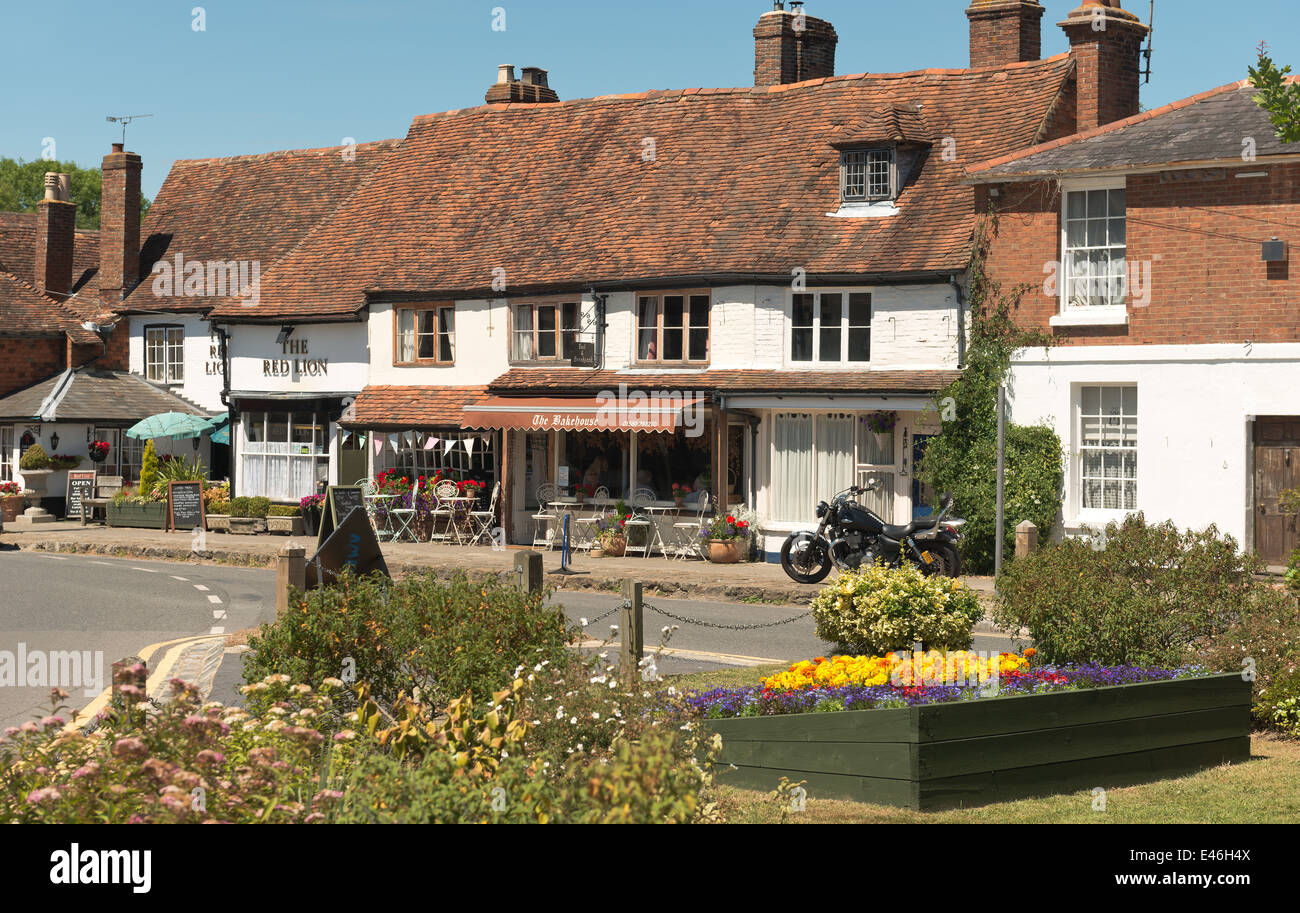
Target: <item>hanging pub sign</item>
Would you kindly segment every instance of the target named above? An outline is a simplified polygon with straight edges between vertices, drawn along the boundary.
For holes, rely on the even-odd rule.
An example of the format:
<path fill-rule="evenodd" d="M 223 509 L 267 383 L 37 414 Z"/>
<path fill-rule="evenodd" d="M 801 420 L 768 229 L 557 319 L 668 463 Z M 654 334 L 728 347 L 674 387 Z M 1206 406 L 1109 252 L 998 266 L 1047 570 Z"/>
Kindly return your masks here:
<path fill-rule="evenodd" d="M 66 518 L 71 519 L 81 518 L 83 501 L 94 499 L 97 475 L 96 471 L 78 471 L 74 470 L 67 473 L 66 508 Z"/>
<path fill-rule="evenodd" d="M 196 481 L 168 482 L 168 498 L 167 521 L 169 531 L 187 531 L 197 528 L 202 529 L 205 525 L 205 512 L 203 500 L 204 482 Z"/>

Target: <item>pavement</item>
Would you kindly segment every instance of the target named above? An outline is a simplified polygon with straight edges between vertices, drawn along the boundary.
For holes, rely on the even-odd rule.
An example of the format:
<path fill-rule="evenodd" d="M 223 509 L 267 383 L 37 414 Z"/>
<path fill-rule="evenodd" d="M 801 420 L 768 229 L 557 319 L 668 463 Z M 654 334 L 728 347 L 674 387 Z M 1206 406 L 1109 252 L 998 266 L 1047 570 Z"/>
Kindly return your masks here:
<path fill-rule="evenodd" d="M 808 605 L 822 586 L 795 583 L 788 578 L 779 565 L 763 563 L 715 564 L 700 560 L 667 560 L 663 558 L 592 558 L 586 553 L 573 554 L 570 574 L 559 575 L 560 553 L 543 552 L 548 581 L 564 591 L 581 590 L 619 592 L 624 578 L 641 580 L 648 595 L 776 605 Z M 0 546 L 15 546 L 23 551 L 136 558 L 251 567 L 273 567 L 277 551 L 292 541 L 288 537 L 271 535 L 247 536 L 206 532 L 201 539 L 188 532 L 172 533 L 150 530 L 85 526 L 75 521 L 60 521 L 22 529 L 10 523 L 0 535 Z M 495 548 L 406 542 L 381 544 L 385 560 L 394 577 L 427 571 L 443 577 L 462 571 L 472 576 L 501 576 L 512 572 L 515 557 L 524 547 Z M 967 577 L 966 582 L 987 598 L 993 594 L 992 577 Z M 303 539 L 295 543 L 307 548 L 309 558 L 314 550 L 315 540 Z"/>

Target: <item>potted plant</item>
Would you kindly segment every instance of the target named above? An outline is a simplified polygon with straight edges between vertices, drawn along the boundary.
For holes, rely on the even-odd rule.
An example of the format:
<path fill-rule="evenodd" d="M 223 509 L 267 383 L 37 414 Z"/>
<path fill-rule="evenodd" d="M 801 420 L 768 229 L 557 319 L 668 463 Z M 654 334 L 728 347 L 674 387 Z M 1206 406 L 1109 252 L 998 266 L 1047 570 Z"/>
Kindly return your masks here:
<path fill-rule="evenodd" d="M 577 504 L 582 505 L 586 498 L 594 495 L 595 486 L 589 483 L 578 483 L 574 488 L 574 494 Z"/>
<path fill-rule="evenodd" d="M 270 500 L 263 497 L 237 497 L 231 503 L 231 516 L 229 532 L 237 534 L 249 535 L 267 532 L 267 519 L 271 506 Z"/>
<path fill-rule="evenodd" d="M 23 508 L 24 498 L 21 487 L 17 483 L 10 481 L 0 482 L 0 522 L 12 522 L 17 519 Z"/>
<path fill-rule="evenodd" d="M 673 483 L 672 488 L 672 495 L 675 502 L 675 506 L 679 510 L 684 507 L 686 497 L 691 493 L 691 488 L 685 485 L 681 485 L 677 483 Z"/>
<path fill-rule="evenodd" d="M 309 536 L 317 536 L 325 497 L 322 493 L 305 497 L 300 500 L 299 510 L 303 523 L 304 533 Z"/>
<path fill-rule="evenodd" d="M 468 479 L 457 483 L 458 492 L 462 497 L 471 498 L 476 501 L 481 495 L 485 485 L 480 481 L 472 479 Z"/>
<path fill-rule="evenodd" d="M 107 458 L 112 445 L 105 441 L 94 441 L 89 445 L 88 452 L 89 459 L 96 464 L 104 462 Z"/>
<path fill-rule="evenodd" d="M 106 509 L 106 521 L 108 526 L 116 527 L 156 529 L 165 529 L 167 522 L 167 510 L 166 495 L 153 490 L 146 491 L 143 487 L 134 490 L 125 485 L 120 491 L 115 494 Z"/>
<path fill-rule="evenodd" d="M 750 525 L 745 521 L 729 515 L 714 517 L 700 532 L 700 538 L 706 543 L 709 560 L 715 563 L 736 563 L 742 560 L 747 551 L 750 533 Z"/>
<path fill-rule="evenodd" d="M 610 557 L 623 557 L 625 553 L 627 542 L 625 525 L 627 520 L 631 519 L 631 515 L 619 512 L 597 519 L 598 540 L 600 544 L 602 555 Z"/>
<path fill-rule="evenodd" d="M 271 505 L 266 519 L 267 531 L 277 534 L 300 536 L 304 534 L 304 520 L 300 508 L 289 505 Z"/>
<path fill-rule="evenodd" d="M 81 465 L 82 457 L 74 455 L 68 455 L 55 455 L 50 458 L 50 463 L 49 467 L 53 472 L 73 470 L 77 468 Z"/>

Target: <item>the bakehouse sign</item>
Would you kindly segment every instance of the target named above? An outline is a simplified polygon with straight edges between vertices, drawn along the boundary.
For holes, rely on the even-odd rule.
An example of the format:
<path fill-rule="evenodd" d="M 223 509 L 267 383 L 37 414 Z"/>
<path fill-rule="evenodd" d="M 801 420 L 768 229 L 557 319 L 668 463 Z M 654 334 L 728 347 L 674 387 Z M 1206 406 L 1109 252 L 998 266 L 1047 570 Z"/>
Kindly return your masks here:
<path fill-rule="evenodd" d="M 282 358 L 263 359 L 263 372 L 265 377 L 292 377 L 296 376 L 321 377 L 328 375 L 328 358 L 310 358 L 309 338 L 291 338 L 281 344 Z"/>

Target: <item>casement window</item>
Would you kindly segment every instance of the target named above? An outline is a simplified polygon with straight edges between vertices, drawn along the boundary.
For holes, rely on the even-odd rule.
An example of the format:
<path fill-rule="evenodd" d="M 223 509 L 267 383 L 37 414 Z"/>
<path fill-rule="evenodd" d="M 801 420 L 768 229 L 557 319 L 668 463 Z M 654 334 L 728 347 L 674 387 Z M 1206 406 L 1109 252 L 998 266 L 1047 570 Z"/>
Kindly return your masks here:
<path fill-rule="evenodd" d="M 0 482 L 7 481 L 14 481 L 14 464 L 15 460 L 14 447 L 14 429 L 10 426 L 0 427 Z"/>
<path fill-rule="evenodd" d="M 109 442 L 110 448 L 106 460 L 96 468 L 101 475 L 114 476 L 121 476 L 126 484 L 134 483 L 139 479 L 146 442 L 125 436 L 124 429 L 103 427 L 97 427 L 93 429 L 94 440 Z"/>
<path fill-rule="evenodd" d="M 168 384 L 184 383 L 184 329 L 179 326 L 151 326 L 145 328 L 145 368 L 146 378 L 152 382 Z"/>
<path fill-rule="evenodd" d="M 1138 391 L 1136 386 L 1084 386 L 1080 390 L 1077 436 L 1080 455 L 1080 507 L 1085 510 L 1132 511 L 1137 509 L 1137 491 Z"/>
<path fill-rule="evenodd" d="M 1127 283 L 1126 234 L 1126 190 L 1121 186 L 1089 186 L 1065 190 L 1062 196 L 1062 271 L 1060 284 L 1061 310 L 1054 323 L 1123 323 L 1126 319 Z"/>
<path fill-rule="evenodd" d="M 404 307 L 395 309 L 395 336 L 394 365 L 437 364 L 455 364 L 455 308 L 453 304 L 428 307 Z"/>
<path fill-rule="evenodd" d="M 872 297 L 870 293 L 846 292 L 823 292 L 819 293 L 795 293 L 792 299 L 790 361 L 795 362 L 816 362 L 838 364 L 869 362 L 871 357 L 871 317 Z"/>
<path fill-rule="evenodd" d="M 703 363 L 709 361 L 711 295 L 704 292 L 641 295 L 637 297 L 637 344 L 636 360 L 640 362 L 690 362 Z"/>
<path fill-rule="evenodd" d="M 894 148 L 843 150 L 840 154 L 840 179 L 841 199 L 845 202 L 869 202 L 894 199 L 895 195 L 896 179 L 896 158 Z"/>
<path fill-rule="evenodd" d="M 511 361 L 516 362 L 568 359 L 572 357 L 579 328 L 580 303 L 576 301 L 515 304 L 511 311 Z"/>
<path fill-rule="evenodd" d="M 865 421 L 865 416 L 853 413 L 783 413 L 772 416 L 772 518 L 781 522 L 814 523 L 816 504 L 855 484 L 864 484 L 869 478 L 880 481 L 878 490 L 862 497 L 862 503 L 890 523 L 893 519 L 896 464 L 894 431 L 874 432 Z"/>

